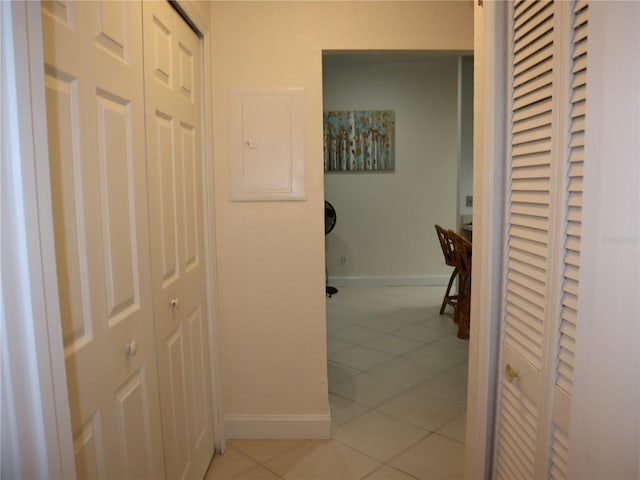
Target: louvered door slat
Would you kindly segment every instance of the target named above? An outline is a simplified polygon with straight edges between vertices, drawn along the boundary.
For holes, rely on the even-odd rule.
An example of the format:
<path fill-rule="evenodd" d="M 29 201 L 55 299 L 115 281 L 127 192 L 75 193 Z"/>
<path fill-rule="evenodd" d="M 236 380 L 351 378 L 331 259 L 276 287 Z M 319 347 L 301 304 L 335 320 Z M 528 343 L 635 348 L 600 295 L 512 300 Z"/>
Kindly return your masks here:
<path fill-rule="evenodd" d="M 516 32 L 517 49 L 514 49 L 514 52 L 519 52 L 525 47 L 535 42 L 535 41 L 553 28 L 553 18 L 551 9 L 546 9 L 546 15 L 542 15 L 530 30 L 525 29 L 521 29 Z"/>
<path fill-rule="evenodd" d="M 517 65 L 524 60 L 533 56 L 542 49 L 552 45 L 553 41 L 553 32 L 552 28 L 544 28 L 537 32 L 531 32 L 537 36 L 530 38 L 531 42 L 527 44 L 523 42 L 520 42 L 520 48 L 514 52 L 514 64 Z"/>
<path fill-rule="evenodd" d="M 576 132 L 576 133 L 572 135 L 571 141 L 569 145 L 571 148 L 582 147 L 584 144 L 584 132 Z"/>
<path fill-rule="evenodd" d="M 528 226 L 512 225 L 510 231 L 510 235 L 515 238 L 518 238 L 534 242 L 540 245 L 546 249 L 547 247 L 547 240 L 548 238 L 546 230 L 540 229 L 531 228 Z"/>
<path fill-rule="evenodd" d="M 586 97 L 586 87 L 584 83 L 580 83 L 574 88 L 571 97 L 571 103 L 576 103 L 580 101 L 584 101 Z"/>
<path fill-rule="evenodd" d="M 527 447 L 524 455 L 529 461 L 533 460 L 532 451 L 535 445 L 536 439 L 536 433 L 537 411 L 534 409 L 527 409 L 522 406 L 517 392 L 512 392 L 513 388 L 506 388 L 503 403 L 511 408 L 506 409 L 504 418 L 506 423 L 514 427 L 516 432 L 513 436 L 520 440 L 520 444 Z"/>
<path fill-rule="evenodd" d="M 574 73 L 573 78 L 571 82 L 571 87 L 576 90 L 572 100 L 574 103 L 578 101 L 584 101 L 584 96 L 586 93 L 586 88 L 579 88 L 586 86 L 586 70 L 580 70 Z"/>
<path fill-rule="evenodd" d="M 498 460 L 497 464 L 498 470 L 497 477 L 495 477 L 499 480 L 510 480 L 517 479 L 526 478 L 524 473 L 518 470 L 517 466 L 513 465 L 513 461 L 504 450 L 501 450 L 498 455 Z"/>
<path fill-rule="evenodd" d="M 514 66 L 514 70 L 515 76 L 522 74 L 528 70 L 533 69 L 537 65 L 545 65 L 545 66 L 549 64 L 549 59 L 553 59 L 553 49 L 552 45 L 543 46 L 543 47 Z M 543 71 L 547 69 L 545 68 Z"/>
<path fill-rule="evenodd" d="M 575 292 L 571 292 L 573 293 L 577 294 L 577 284 L 579 276 L 579 271 L 578 267 L 570 264 L 566 264 L 565 269 L 564 275 L 565 279 L 572 280 L 575 282 L 575 287 L 568 283 L 567 285 L 567 289 L 571 289 L 571 291 L 575 288 Z"/>
<path fill-rule="evenodd" d="M 577 318 L 576 313 L 573 309 L 569 308 L 563 308 L 562 313 L 562 318 L 568 322 L 574 325 L 578 324 L 577 323 Z"/>
<path fill-rule="evenodd" d="M 548 204 L 548 194 L 541 192 L 531 192 L 527 194 L 513 194 L 512 196 L 514 199 L 510 207 L 510 214 L 516 214 L 529 215 L 533 217 L 548 218 L 549 211 Z M 532 199 L 526 203 L 517 203 L 515 198 L 520 196 L 525 196 Z"/>
<path fill-rule="evenodd" d="M 584 131 L 585 125 L 585 117 L 583 116 L 577 116 L 572 119 L 570 129 L 571 133 L 581 133 Z"/>
<path fill-rule="evenodd" d="M 534 129 L 548 124 L 548 117 L 545 111 L 542 114 L 533 116 L 526 117 L 525 119 L 513 123 L 512 133 L 516 133 Z"/>
<path fill-rule="evenodd" d="M 580 116 L 584 116 L 586 112 L 586 107 L 585 102 L 576 102 L 578 103 L 574 103 L 571 107 L 571 116 L 574 117 Z"/>
<path fill-rule="evenodd" d="M 518 471 L 524 470 L 526 476 L 520 478 L 529 478 L 532 474 L 532 466 L 534 461 L 533 457 L 520 442 L 517 433 L 518 426 L 510 423 L 509 415 L 505 415 L 501 424 L 504 431 L 504 441 L 509 444 L 511 456 L 518 460 L 516 463 Z"/>
<path fill-rule="evenodd" d="M 582 192 L 583 190 L 583 178 L 581 177 L 573 177 L 569 179 L 568 186 L 568 192 Z"/>
<path fill-rule="evenodd" d="M 514 28 L 516 34 L 515 39 L 517 43 L 521 37 L 517 35 L 518 32 L 535 28 L 535 25 L 531 25 L 531 22 L 539 22 L 545 19 L 552 14 L 551 9 L 553 2 L 547 1 L 532 1 L 524 4 L 522 10 L 517 9 L 514 14 L 515 23 Z"/>
<path fill-rule="evenodd" d="M 508 275 L 508 279 L 522 287 L 526 288 L 533 291 L 544 291 L 544 283 L 534 279 L 526 275 L 514 270 L 511 270 Z"/>
<path fill-rule="evenodd" d="M 587 63 L 586 54 L 578 57 L 574 57 L 574 62 L 572 70 L 572 74 L 586 69 Z"/>
<path fill-rule="evenodd" d="M 588 21 L 588 11 L 586 3 L 585 5 L 575 5 L 579 8 L 574 9 L 574 18 L 573 25 L 574 29 L 579 27 L 582 25 L 586 25 Z"/>
<path fill-rule="evenodd" d="M 514 110 L 512 114 L 512 121 L 515 123 L 535 117 L 539 115 L 549 115 L 551 110 L 551 100 L 547 98 L 547 100 L 539 102 L 517 110 Z M 547 117 L 547 123 L 551 124 L 551 119 Z"/>
<path fill-rule="evenodd" d="M 543 84 L 539 87 L 531 84 L 524 84 L 522 90 L 514 93 L 514 108 L 518 109 L 524 106 L 539 102 L 545 99 L 551 98 L 552 88 L 551 84 Z M 545 81 L 544 77 L 537 80 L 541 83 Z M 521 91 L 528 87 L 529 87 L 527 92 Z"/>
<path fill-rule="evenodd" d="M 533 139 L 526 143 L 515 145 L 513 148 L 513 153 L 514 157 L 542 153 L 549 153 L 551 148 L 551 138 L 542 138 L 540 139 Z"/>
<path fill-rule="evenodd" d="M 568 450 L 568 436 L 560 427 L 555 426 L 553 433 L 553 438 L 550 468 L 549 473 L 549 477 L 554 480 L 559 480 L 567 478 Z"/>
<path fill-rule="evenodd" d="M 517 225 L 526 226 L 532 228 L 542 229 L 546 229 L 548 225 L 546 221 L 538 217 L 534 217 L 515 214 L 513 214 L 511 218 L 511 225 Z"/>
<path fill-rule="evenodd" d="M 532 67 L 527 70 L 520 69 L 519 74 L 513 78 L 513 89 L 518 88 L 547 74 L 553 70 L 553 57 L 549 57 L 544 59 Z"/>
<path fill-rule="evenodd" d="M 536 146 L 541 142 L 549 142 L 551 137 L 551 128 L 549 124 L 544 124 L 539 127 L 520 132 L 514 133 L 512 143 L 514 147 L 522 145 L 529 145 L 536 141 Z"/>
<path fill-rule="evenodd" d="M 527 401 L 522 399 L 517 390 L 510 384 L 506 384 L 503 389 L 503 395 L 501 399 L 501 406 L 504 413 L 500 418 L 499 427 L 502 433 L 498 442 L 499 455 L 502 455 L 502 463 L 508 466 L 511 478 L 532 478 L 535 459 L 536 422 L 538 413 L 534 405 Z"/>
<path fill-rule="evenodd" d="M 532 269 L 530 265 L 524 263 L 512 258 L 511 261 L 511 271 L 525 275 L 526 275 L 540 283 L 544 283 L 546 279 L 545 272 L 536 269 Z"/>
<path fill-rule="evenodd" d="M 524 180 L 536 182 L 532 185 L 537 186 L 539 182 L 546 182 L 548 185 L 549 177 L 549 170 L 547 166 L 544 165 L 540 166 L 533 166 L 514 168 L 512 174 L 512 178 L 519 181 L 518 185 L 521 186 Z M 541 188 L 532 188 L 535 190 L 541 190 Z"/>
<path fill-rule="evenodd" d="M 572 39 L 574 43 L 578 43 L 586 39 L 587 35 L 587 30 L 586 25 L 582 25 L 575 29 L 574 34 Z"/>
<path fill-rule="evenodd" d="M 569 155 L 569 162 L 583 162 L 584 160 L 584 151 L 583 147 L 577 147 L 576 145 L 576 147 L 572 149 Z"/>
<path fill-rule="evenodd" d="M 577 252 L 572 252 L 568 251 L 565 257 L 565 264 L 577 266 L 579 266 L 579 253 Z"/>
<path fill-rule="evenodd" d="M 583 175 L 583 166 L 584 168 L 583 162 L 574 162 L 570 164 L 568 175 L 571 177 L 582 177 Z"/>
<path fill-rule="evenodd" d="M 552 71 L 547 70 L 540 75 L 534 78 L 529 81 L 525 82 L 514 88 L 513 98 L 518 99 L 526 95 L 543 87 L 550 87 L 552 82 Z M 550 89 L 548 97 L 550 97 Z"/>
<path fill-rule="evenodd" d="M 580 42 L 575 45 L 574 56 L 578 56 L 586 54 L 587 48 L 586 42 Z"/>
<path fill-rule="evenodd" d="M 511 237 L 509 241 L 509 247 L 518 250 L 529 252 L 534 255 L 544 258 L 546 258 L 547 254 L 547 250 L 546 245 L 541 244 L 532 242 L 526 239 L 522 239 L 515 237 Z"/>
<path fill-rule="evenodd" d="M 514 249 L 510 251 L 508 256 L 509 260 L 515 260 L 519 261 L 533 269 L 536 269 L 542 272 L 543 275 L 547 275 L 545 269 L 546 264 L 543 259 L 538 256 L 533 255 L 526 251 L 519 251 Z"/>

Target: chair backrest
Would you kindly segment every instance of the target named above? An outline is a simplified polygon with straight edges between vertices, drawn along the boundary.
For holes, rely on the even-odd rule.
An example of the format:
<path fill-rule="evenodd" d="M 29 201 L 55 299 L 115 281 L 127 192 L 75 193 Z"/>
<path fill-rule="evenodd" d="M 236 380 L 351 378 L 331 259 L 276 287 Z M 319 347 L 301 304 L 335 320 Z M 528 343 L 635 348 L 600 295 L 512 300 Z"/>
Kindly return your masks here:
<path fill-rule="evenodd" d="M 467 276 L 471 276 L 472 260 L 472 243 L 465 238 L 453 231 L 449 230 L 448 233 L 452 240 L 454 247 L 454 256 L 457 268 L 460 275 Z"/>
<path fill-rule="evenodd" d="M 453 250 L 454 250 L 454 245 L 451 237 L 449 231 L 440 226 L 436 224 L 435 227 L 445 260 L 445 263 L 450 266 L 456 266 L 455 258 Z"/>

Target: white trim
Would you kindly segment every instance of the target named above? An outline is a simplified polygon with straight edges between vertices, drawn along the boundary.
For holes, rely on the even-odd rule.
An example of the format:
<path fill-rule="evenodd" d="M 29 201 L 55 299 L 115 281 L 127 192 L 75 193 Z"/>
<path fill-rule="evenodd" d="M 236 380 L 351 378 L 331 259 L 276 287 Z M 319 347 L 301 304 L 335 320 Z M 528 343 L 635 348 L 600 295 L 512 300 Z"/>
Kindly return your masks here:
<path fill-rule="evenodd" d="M 491 478 L 495 413 L 497 365 L 499 346 L 503 254 L 502 241 L 504 202 L 504 128 L 506 20 L 506 4 L 502 2 L 484 2 L 483 6 L 475 5 L 476 14 L 480 19 L 476 24 L 476 55 L 480 53 L 482 61 L 475 60 L 475 84 L 483 86 L 481 91 L 476 90 L 474 105 L 476 123 L 474 128 L 474 255 L 472 278 L 471 326 L 469 352 L 469 379 L 468 384 L 465 471 L 465 478 Z"/>
<path fill-rule="evenodd" d="M 176 6 L 178 10 L 192 27 L 200 33 L 204 38 L 209 32 L 209 19 L 202 15 L 196 2 L 189 0 L 170 0 L 173 5 Z"/>
<path fill-rule="evenodd" d="M 76 478 L 59 310 L 51 206 L 42 41 L 41 2 L 0 2 L 2 13 L 1 45 L 3 59 L 6 52 L 13 52 L 14 66 L 2 70 L 2 89 L 8 88 L 9 82 L 15 82 L 15 108 L 9 112 L 3 104 L 3 114 L 17 116 L 18 123 L 2 122 L 2 142 L 7 150 L 3 150 L 2 171 L 10 164 L 20 178 L 20 183 L 10 182 L 16 189 L 2 189 L 2 204 L 16 207 L 11 220 L 22 228 L 13 228 L 4 222 L 8 216 L 3 215 L 2 236 L 3 251 L 2 318 L 3 341 L 10 337 L 12 341 L 2 345 L 2 449 L 1 476 L 9 478 Z M 212 194 L 213 181 L 211 128 L 206 128 L 207 178 L 210 187 L 207 191 L 207 238 L 210 242 L 208 251 L 207 278 L 209 296 L 211 356 L 214 394 L 214 426 L 216 449 L 224 449 L 224 429 L 221 420 L 220 384 L 217 369 L 216 318 L 215 239 Z M 211 38 L 206 19 L 193 13 L 198 9 L 189 1 L 179 1 L 180 7 L 203 35 L 205 123 L 212 126 L 211 101 Z M 16 241 L 22 233 L 24 250 L 7 252 L 7 245 L 16 246 Z M 4 259 L 10 257 L 14 262 L 6 269 Z M 4 281 L 11 274 L 12 282 Z M 5 410 L 11 405 L 13 412 Z M 23 275 L 24 282 L 17 281 Z"/>
<path fill-rule="evenodd" d="M 353 286 L 357 287 L 364 286 L 440 286 L 447 285 L 451 274 L 445 275 L 416 275 L 394 276 L 332 276 L 328 277 L 328 284 L 336 286 Z"/>
<path fill-rule="evenodd" d="M 2 77 L 1 97 L 7 101 L 2 107 L 2 225 L 1 229 L 2 255 L 2 462 L 0 476 L 10 478 L 75 478 L 75 471 L 61 327 L 59 313 L 50 192 L 41 12 L 39 2 L 0 2 L 1 15 Z"/>
<path fill-rule="evenodd" d="M 214 178 L 213 138 L 212 131 L 213 122 L 212 99 L 213 90 L 212 79 L 212 34 L 209 24 L 210 20 L 209 16 L 201 14 L 199 4 L 190 0 L 175 0 L 174 3 L 182 14 L 202 36 L 203 60 L 203 97 L 204 123 L 203 150 L 205 157 L 205 175 L 203 179 L 206 202 L 204 210 L 205 220 L 205 243 L 207 294 L 207 307 L 209 314 L 209 329 L 210 367 L 212 379 L 212 406 L 215 449 L 219 452 L 224 452 L 226 445 L 225 424 L 223 420 L 222 386 L 219 368 L 218 319 L 218 292 L 216 232 Z"/>
<path fill-rule="evenodd" d="M 229 439 L 331 439 L 331 417 L 328 413 L 324 415 L 235 415 L 225 416 L 226 433 Z"/>

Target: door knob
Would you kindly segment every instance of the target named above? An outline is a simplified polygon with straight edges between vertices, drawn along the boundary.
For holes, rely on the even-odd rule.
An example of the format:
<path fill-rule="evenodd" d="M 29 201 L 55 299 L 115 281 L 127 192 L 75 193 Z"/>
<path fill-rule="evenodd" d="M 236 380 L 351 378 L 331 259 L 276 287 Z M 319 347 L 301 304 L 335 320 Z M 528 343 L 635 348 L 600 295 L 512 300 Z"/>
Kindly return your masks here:
<path fill-rule="evenodd" d="M 505 368 L 506 381 L 511 384 L 515 378 L 518 378 L 520 373 L 519 370 L 515 369 L 509 364 L 507 364 Z"/>
<path fill-rule="evenodd" d="M 130 355 L 132 356 L 136 354 L 138 349 L 137 345 L 135 341 L 131 341 L 125 345 L 125 352 Z"/>
<path fill-rule="evenodd" d="M 171 304 L 172 308 L 177 308 L 179 305 L 180 300 L 176 297 L 170 301 L 170 306 Z"/>

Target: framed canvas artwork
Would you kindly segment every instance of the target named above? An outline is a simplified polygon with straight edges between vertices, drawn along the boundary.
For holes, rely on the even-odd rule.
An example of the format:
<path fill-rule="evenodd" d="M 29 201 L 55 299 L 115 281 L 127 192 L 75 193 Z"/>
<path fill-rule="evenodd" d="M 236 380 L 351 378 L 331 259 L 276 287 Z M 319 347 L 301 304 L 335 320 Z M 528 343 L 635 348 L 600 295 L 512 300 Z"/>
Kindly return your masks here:
<path fill-rule="evenodd" d="M 395 112 L 390 110 L 373 110 L 369 111 L 324 111 L 324 166 L 325 172 L 384 172 L 393 171 L 395 167 Z"/>

